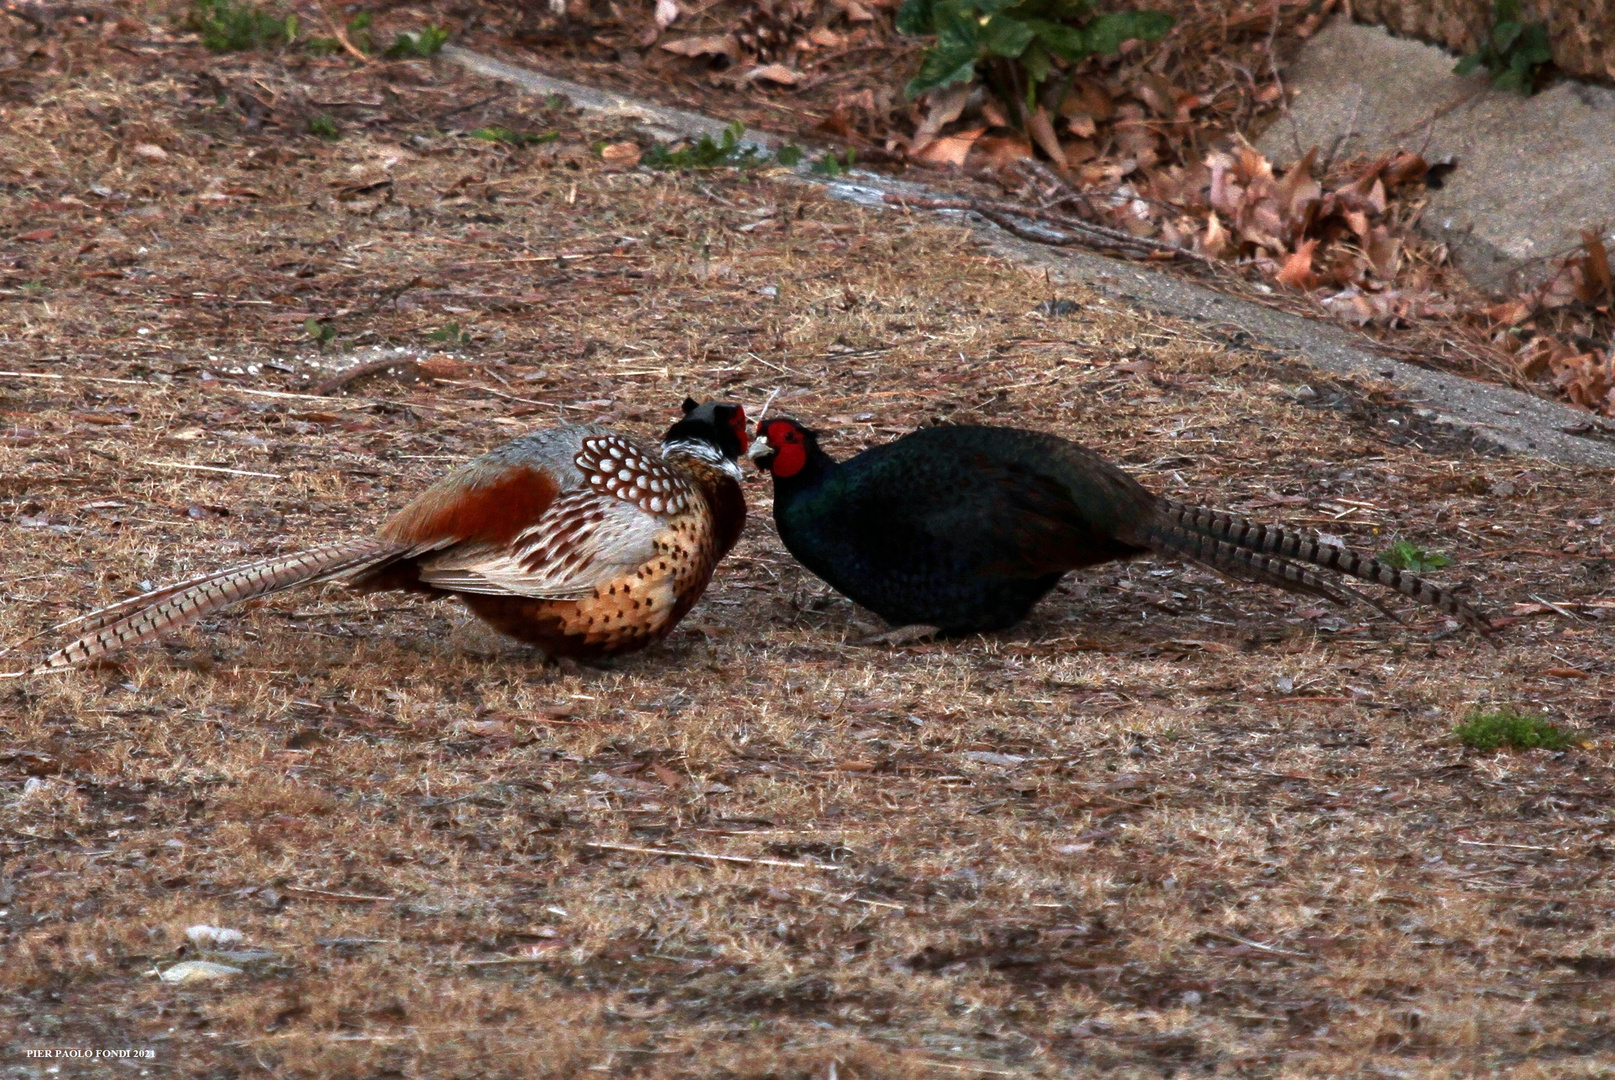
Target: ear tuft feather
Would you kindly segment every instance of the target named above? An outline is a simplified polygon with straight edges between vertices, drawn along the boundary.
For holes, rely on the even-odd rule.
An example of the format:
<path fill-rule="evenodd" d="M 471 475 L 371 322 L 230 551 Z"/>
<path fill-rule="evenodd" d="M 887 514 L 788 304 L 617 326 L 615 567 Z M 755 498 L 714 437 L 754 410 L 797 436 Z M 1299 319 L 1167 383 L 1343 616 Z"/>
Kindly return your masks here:
<path fill-rule="evenodd" d="M 699 403 L 691 397 L 687 397 L 682 404 L 682 412 L 687 416 L 699 407 Z"/>

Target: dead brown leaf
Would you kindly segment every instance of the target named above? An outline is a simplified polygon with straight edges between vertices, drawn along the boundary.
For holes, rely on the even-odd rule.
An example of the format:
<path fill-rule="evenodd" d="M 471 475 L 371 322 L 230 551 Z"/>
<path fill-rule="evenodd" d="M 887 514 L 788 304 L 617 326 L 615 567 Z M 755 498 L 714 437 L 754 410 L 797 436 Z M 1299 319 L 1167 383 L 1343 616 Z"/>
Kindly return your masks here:
<path fill-rule="evenodd" d="M 1583 230 L 1582 235 L 1585 254 L 1580 262 L 1585 283 L 1581 296 L 1582 301 L 1590 304 L 1615 300 L 1615 285 L 1612 281 L 1609 256 L 1599 232 L 1594 230 Z"/>
<path fill-rule="evenodd" d="M 1025 139 L 1017 136 L 984 135 L 975 141 L 967 162 L 976 167 L 994 170 L 1003 168 L 1013 163 L 1033 156 L 1032 144 Z"/>
<path fill-rule="evenodd" d="M 1027 130 L 1035 142 L 1049 157 L 1056 167 L 1062 171 L 1066 169 L 1068 164 L 1047 110 L 1039 105 L 1027 119 Z"/>
<path fill-rule="evenodd" d="M 637 165 L 641 158 L 641 151 L 637 143 L 630 141 L 622 141 L 606 145 L 601 150 L 601 159 L 610 164 L 631 167 Z"/>
<path fill-rule="evenodd" d="M 959 118 L 972 92 L 972 87 L 968 82 L 928 91 L 926 96 L 927 112 L 909 143 L 910 154 L 918 155 L 936 139 L 944 126 Z M 959 161 L 949 163 L 962 165 L 962 157 Z"/>
<path fill-rule="evenodd" d="M 975 143 L 988 129 L 983 126 L 959 132 L 931 142 L 914 155 L 917 159 L 934 163 L 956 166 L 964 165 Z"/>
<path fill-rule="evenodd" d="M 668 52 L 692 58 L 704 56 L 726 56 L 732 59 L 738 58 L 740 54 L 738 42 L 730 35 L 707 35 L 662 42 L 660 48 Z"/>
<path fill-rule="evenodd" d="M 799 73 L 780 63 L 771 63 L 753 68 L 746 75 L 747 81 L 765 81 L 787 86 L 794 86 L 800 81 L 801 77 Z"/>
<path fill-rule="evenodd" d="M 1315 280 L 1312 268 L 1313 254 L 1319 243 L 1315 238 L 1301 241 L 1294 252 L 1284 258 L 1280 269 L 1275 275 L 1275 281 L 1292 288 L 1303 289 L 1310 288 Z"/>

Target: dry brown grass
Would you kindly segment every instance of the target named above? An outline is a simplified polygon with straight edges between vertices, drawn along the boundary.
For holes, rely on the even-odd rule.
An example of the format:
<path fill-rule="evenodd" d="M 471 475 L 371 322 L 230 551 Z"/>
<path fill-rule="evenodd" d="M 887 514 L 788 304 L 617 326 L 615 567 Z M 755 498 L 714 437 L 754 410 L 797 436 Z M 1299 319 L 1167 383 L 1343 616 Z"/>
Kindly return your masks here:
<path fill-rule="evenodd" d="M 1609 475 L 1487 455 L 1417 430 L 1412 414 L 1371 387 L 1338 386 L 1215 329 L 1140 317 L 1087 294 L 1067 319 L 1034 314 L 1044 286 L 944 228 L 861 212 L 769 178 L 613 174 L 582 148 L 616 136 L 445 68 L 283 69 L 158 42 L 14 82 L 3 113 L 0 326 L 8 369 L 63 375 L 62 381 L 0 377 L 0 524 L 8 549 L 0 633 L 8 641 L 155 581 L 374 527 L 442 470 L 532 425 L 583 417 L 654 436 L 685 392 L 759 402 L 774 387 L 844 453 L 937 415 L 1034 426 L 1081 437 L 1176 495 L 1326 529 L 1376 551 L 1395 535 L 1447 552 L 1493 610 L 1517 614 L 1501 654 L 1415 614 L 1407 629 L 1152 561 L 1077 576 L 1013 633 L 895 650 L 853 647 L 866 620 L 789 560 L 768 523 L 766 486 L 751 486 L 755 521 L 702 604 L 666 644 L 598 671 L 560 672 L 483 632 L 457 607 L 309 593 L 226 615 L 109 668 L 9 684 L 0 695 L 0 1010 L 5 1076 L 45 1074 L 21 1049 L 129 1046 L 156 1052 L 137 1066 L 63 1062 L 60 1075 L 535 1076 L 841 1077 L 1163 1075 L 1596 1076 L 1613 1068 L 1609 608 L 1565 605 L 1608 596 Z M 326 144 L 288 127 L 250 135 L 184 72 L 197 66 L 295 98 L 366 100 L 384 85 L 410 101 Z M 429 332 L 455 320 L 473 333 L 454 381 L 371 379 L 330 398 L 285 397 L 330 374 L 301 327 L 327 318 L 340 344 L 432 350 Z M 1470 755 L 1447 734 L 1469 707 L 1487 701 L 1527 704 L 1588 734 L 1566 754 Z M 151 972 L 195 953 L 183 930 L 198 922 L 241 929 L 256 957 L 227 985 L 170 987 Z M 519 151 L 428 132 L 488 123 L 564 133 L 559 144 Z M 720 854 L 801 866 L 649 855 L 624 848 Z"/>

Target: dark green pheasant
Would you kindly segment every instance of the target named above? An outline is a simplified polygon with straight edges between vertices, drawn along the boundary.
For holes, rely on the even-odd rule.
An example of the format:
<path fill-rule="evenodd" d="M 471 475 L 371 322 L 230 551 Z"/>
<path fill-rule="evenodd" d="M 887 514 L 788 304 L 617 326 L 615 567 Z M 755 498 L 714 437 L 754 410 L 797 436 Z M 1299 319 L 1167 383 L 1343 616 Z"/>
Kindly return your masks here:
<path fill-rule="evenodd" d="M 774 516 L 781 538 L 794 557 L 833 587 L 895 625 L 930 625 L 950 635 L 1000 629 L 1017 623 L 1069 571 L 1151 552 L 1185 559 L 1232 577 L 1344 603 L 1347 595 L 1386 609 L 1316 571 L 1330 571 L 1387 587 L 1460 620 L 1489 638 L 1495 629 L 1483 614 L 1450 592 L 1375 560 L 1287 529 L 1155 496 L 1129 475 L 1087 448 L 1053 435 L 1016 429 L 964 425 L 927 427 L 838 464 L 819 447 L 815 433 L 788 417 L 762 421 L 753 455 L 774 477 Z"/>

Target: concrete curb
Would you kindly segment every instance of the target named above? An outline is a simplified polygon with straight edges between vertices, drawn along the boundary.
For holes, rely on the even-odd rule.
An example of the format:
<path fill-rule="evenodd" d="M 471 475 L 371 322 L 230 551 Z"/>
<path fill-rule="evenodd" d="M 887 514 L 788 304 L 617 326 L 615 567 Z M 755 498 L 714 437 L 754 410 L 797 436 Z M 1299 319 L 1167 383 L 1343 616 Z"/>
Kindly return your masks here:
<path fill-rule="evenodd" d="M 1024 265 L 1047 269 L 1053 281 L 1080 284 L 1134 306 L 1248 334 L 1268 348 L 1293 354 L 1327 373 L 1381 383 L 1408 401 L 1422 420 L 1483 445 L 1569 464 L 1615 468 L 1615 432 L 1588 413 L 1514 390 L 1419 367 L 1374 353 L 1347 329 L 1229 296 L 1139 264 L 1069 248 L 1047 247 L 1019 239 L 980 218 L 956 211 L 933 211 L 966 224 L 1002 256 Z M 457 46 L 446 46 L 442 54 L 481 75 L 513 83 L 535 94 L 560 94 L 585 110 L 628 118 L 658 139 L 718 136 L 726 125 L 703 115 L 664 107 L 539 74 Z M 821 178 L 801 169 L 798 178 L 823 187 L 831 197 L 889 211 L 886 194 L 916 198 L 947 198 L 947 194 L 905 181 L 859 171 L 841 179 Z M 741 142 L 767 149 L 778 147 L 780 139 L 748 130 Z"/>

